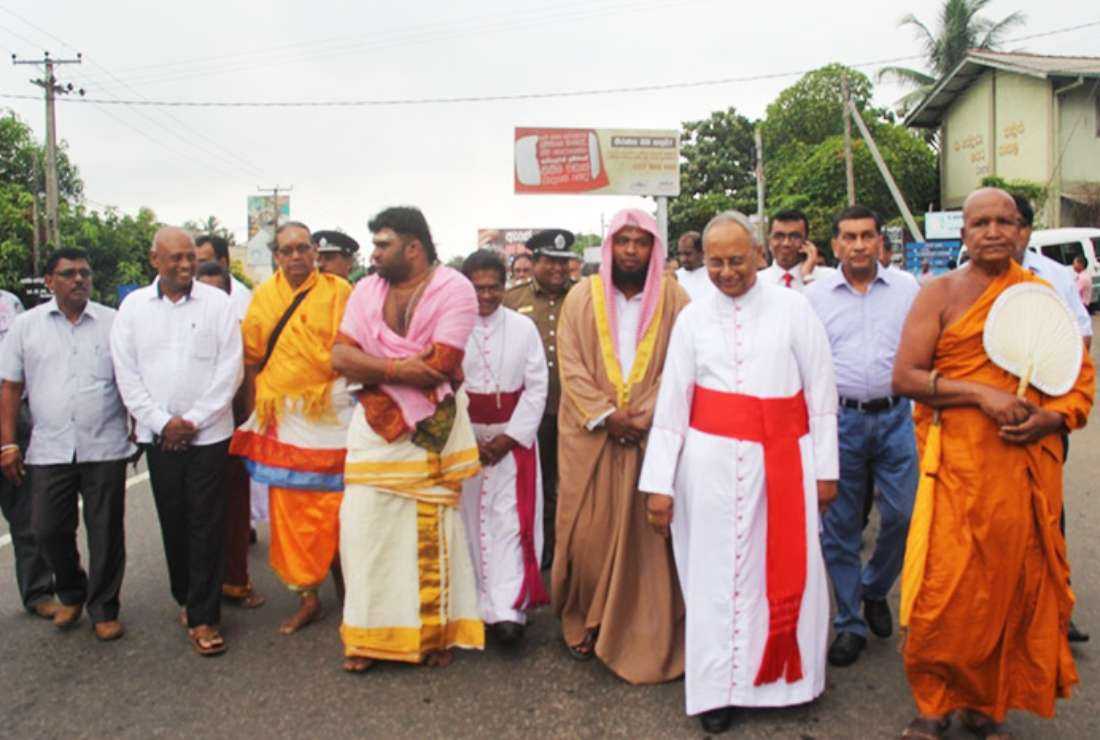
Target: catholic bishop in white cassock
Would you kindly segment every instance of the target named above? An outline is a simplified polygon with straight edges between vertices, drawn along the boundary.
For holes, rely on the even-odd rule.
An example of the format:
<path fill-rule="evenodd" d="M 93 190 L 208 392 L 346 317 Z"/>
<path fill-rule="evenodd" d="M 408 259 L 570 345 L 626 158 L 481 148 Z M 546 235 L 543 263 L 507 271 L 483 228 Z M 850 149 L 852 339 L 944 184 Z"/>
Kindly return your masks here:
<path fill-rule="evenodd" d="M 542 540 L 542 485 L 536 436 L 545 409 L 548 387 L 548 368 L 539 331 L 530 319 L 501 305 L 505 283 L 504 264 L 495 253 L 482 250 L 468 257 L 462 269 L 478 291 L 479 313 L 465 353 L 463 365 L 470 417 L 481 455 L 482 472 L 464 482 L 461 507 L 477 582 L 481 618 L 504 644 L 519 640 L 526 620 L 525 610 L 550 603 L 540 575 Z"/>
<path fill-rule="evenodd" d="M 647 495 L 647 518 L 657 531 L 670 533 L 686 607 L 686 702 L 688 715 L 701 714 L 704 728 L 713 733 L 729 729 L 734 707 L 783 706 L 808 702 L 824 691 L 829 609 L 826 573 L 819 543 L 819 506 L 833 499 L 838 476 L 837 395 L 827 333 L 802 294 L 756 280 L 757 253 L 750 223 L 741 213 L 727 212 L 714 218 L 704 233 L 705 264 L 717 289 L 686 307 L 677 319 L 670 342 L 638 489 Z"/>

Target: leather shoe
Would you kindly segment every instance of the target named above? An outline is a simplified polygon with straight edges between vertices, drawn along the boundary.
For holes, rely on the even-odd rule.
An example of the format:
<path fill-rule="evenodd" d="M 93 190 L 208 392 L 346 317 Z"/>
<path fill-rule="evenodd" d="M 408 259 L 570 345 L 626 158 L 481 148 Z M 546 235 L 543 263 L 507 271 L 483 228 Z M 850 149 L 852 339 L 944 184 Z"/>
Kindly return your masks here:
<path fill-rule="evenodd" d="M 30 607 L 31 612 L 35 615 L 44 619 L 53 620 L 58 611 L 61 607 L 60 603 L 53 599 L 37 602 Z"/>
<path fill-rule="evenodd" d="M 723 707 L 704 712 L 699 717 L 702 728 L 708 734 L 720 734 L 729 730 L 733 722 L 735 711 L 733 707 Z"/>
<path fill-rule="evenodd" d="M 828 651 L 828 662 L 832 665 L 838 667 L 845 667 L 855 663 L 866 644 L 866 638 L 852 632 L 842 632 L 835 639 Z"/>
<path fill-rule="evenodd" d="M 1079 630 L 1075 624 L 1071 620 L 1067 632 L 1068 642 L 1081 643 L 1088 642 L 1090 639 L 1090 635 Z"/>
<path fill-rule="evenodd" d="M 881 638 L 889 638 L 892 633 L 892 616 L 887 600 L 880 600 L 864 599 L 863 606 L 863 615 L 871 632 Z"/>
<path fill-rule="evenodd" d="M 121 622 L 117 620 L 110 620 L 95 623 L 93 629 L 96 637 L 101 641 L 107 642 L 115 640 L 123 636 L 125 631 Z"/>
<path fill-rule="evenodd" d="M 511 647 L 519 643 L 523 638 L 525 631 L 524 625 L 515 622 L 507 621 L 492 624 L 493 632 L 497 640 L 504 646 Z"/>
<path fill-rule="evenodd" d="M 77 623 L 82 616 L 83 604 L 69 605 L 60 604 L 53 618 L 53 623 L 55 627 L 63 629 L 70 627 Z"/>

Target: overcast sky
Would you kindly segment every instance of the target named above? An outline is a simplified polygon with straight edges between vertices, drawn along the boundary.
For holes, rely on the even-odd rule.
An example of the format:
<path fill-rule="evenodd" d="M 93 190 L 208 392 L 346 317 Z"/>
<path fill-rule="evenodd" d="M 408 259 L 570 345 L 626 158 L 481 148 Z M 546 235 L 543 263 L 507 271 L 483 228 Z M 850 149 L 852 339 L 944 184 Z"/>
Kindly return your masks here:
<path fill-rule="evenodd" d="M 500 95 L 624 87 L 796 72 L 836 61 L 852 65 L 921 52 L 910 31 L 896 24 L 909 11 L 931 24 L 940 3 L 861 0 L 745 4 L 728 0 L 492 0 L 475 3 L 339 1 L 300 3 L 191 0 L 187 3 L 19 0 L 0 4 L 0 48 L 27 59 L 48 50 L 57 58 L 83 51 L 85 64 L 59 68 L 59 79 L 86 88 L 89 98 L 238 101 L 376 100 Z M 246 198 L 259 186 L 292 185 L 291 215 L 316 229 L 340 227 L 364 243 L 369 240 L 366 219 L 387 205 L 414 204 L 423 208 L 444 258 L 473 250 L 478 227 L 559 226 L 592 233 L 619 207 L 648 201 L 612 196 L 517 196 L 512 193 L 513 126 L 671 128 L 731 105 L 751 117 L 759 117 L 776 94 L 799 78 L 795 74 L 767 80 L 652 92 L 535 100 L 352 108 L 142 108 L 85 104 L 59 104 L 57 126 L 85 180 L 89 206 L 115 205 L 127 213 L 147 205 L 169 224 L 214 215 L 245 239 Z M 1014 37 L 1100 20 L 1096 0 L 1048 0 L 1040 4 L 995 0 L 987 13 L 996 19 L 1021 9 L 1029 19 Z M 1100 27 L 1009 45 L 1039 53 L 1100 55 Z M 38 94 L 28 81 L 32 68 L 3 66 L 0 94 Z M 42 136 L 45 117 L 41 101 L 0 98 Z M 878 102 L 891 103 L 900 90 L 880 85 Z"/>

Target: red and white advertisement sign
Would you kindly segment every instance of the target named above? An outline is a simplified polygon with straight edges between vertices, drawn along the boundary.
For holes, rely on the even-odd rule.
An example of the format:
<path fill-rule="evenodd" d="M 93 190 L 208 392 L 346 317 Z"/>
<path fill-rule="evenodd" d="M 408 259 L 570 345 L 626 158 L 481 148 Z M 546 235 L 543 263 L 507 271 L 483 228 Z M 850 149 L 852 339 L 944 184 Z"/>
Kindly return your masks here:
<path fill-rule="evenodd" d="M 533 128 L 516 128 L 514 143 L 514 181 L 516 193 L 618 194 L 676 196 L 679 192 L 679 135 L 677 131 L 664 130 Z"/>

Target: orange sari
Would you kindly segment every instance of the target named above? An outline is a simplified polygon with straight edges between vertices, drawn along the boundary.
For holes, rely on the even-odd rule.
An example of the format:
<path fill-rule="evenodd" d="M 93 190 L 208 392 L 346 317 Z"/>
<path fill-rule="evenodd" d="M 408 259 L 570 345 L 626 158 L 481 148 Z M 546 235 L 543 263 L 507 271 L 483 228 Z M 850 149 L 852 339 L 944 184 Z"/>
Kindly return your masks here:
<path fill-rule="evenodd" d="M 1063 441 L 1055 434 L 1026 446 L 1006 444 L 998 436 L 998 426 L 975 406 L 942 409 L 942 455 L 936 475 L 933 510 L 924 575 L 912 609 L 904 657 L 907 676 L 920 713 L 934 717 L 962 708 L 975 709 L 1001 722 L 1009 709 L 1025 709 L 1044 717 L 1053 717 L 1055 698 L 1067 698 L 1078 677 L 1065 635 L 1073 603 L 1064 538 L 1059 529 L 1062 500 Z M 990 308 L 1003 290 L 1019 282 L 1039 280 L 1013 263 L 956 322 L 944 329 L 936 348 L 934 364 L 943 377 L 972 381 L 1014 393 L 1019 379 L 994 365 L 983 350 L 982 333 Z M 1054 399 L 1029 386 L 1026 396 L 1036 404 L 1061 414 L 1070 430 L 1084 426 L 1093 403 L 1095 370 L 1087 352 L 1074 389 Z M 923 450 L 933 415 L 931 408 L 918 404 L 916 411 L 918 446 Z"/>

